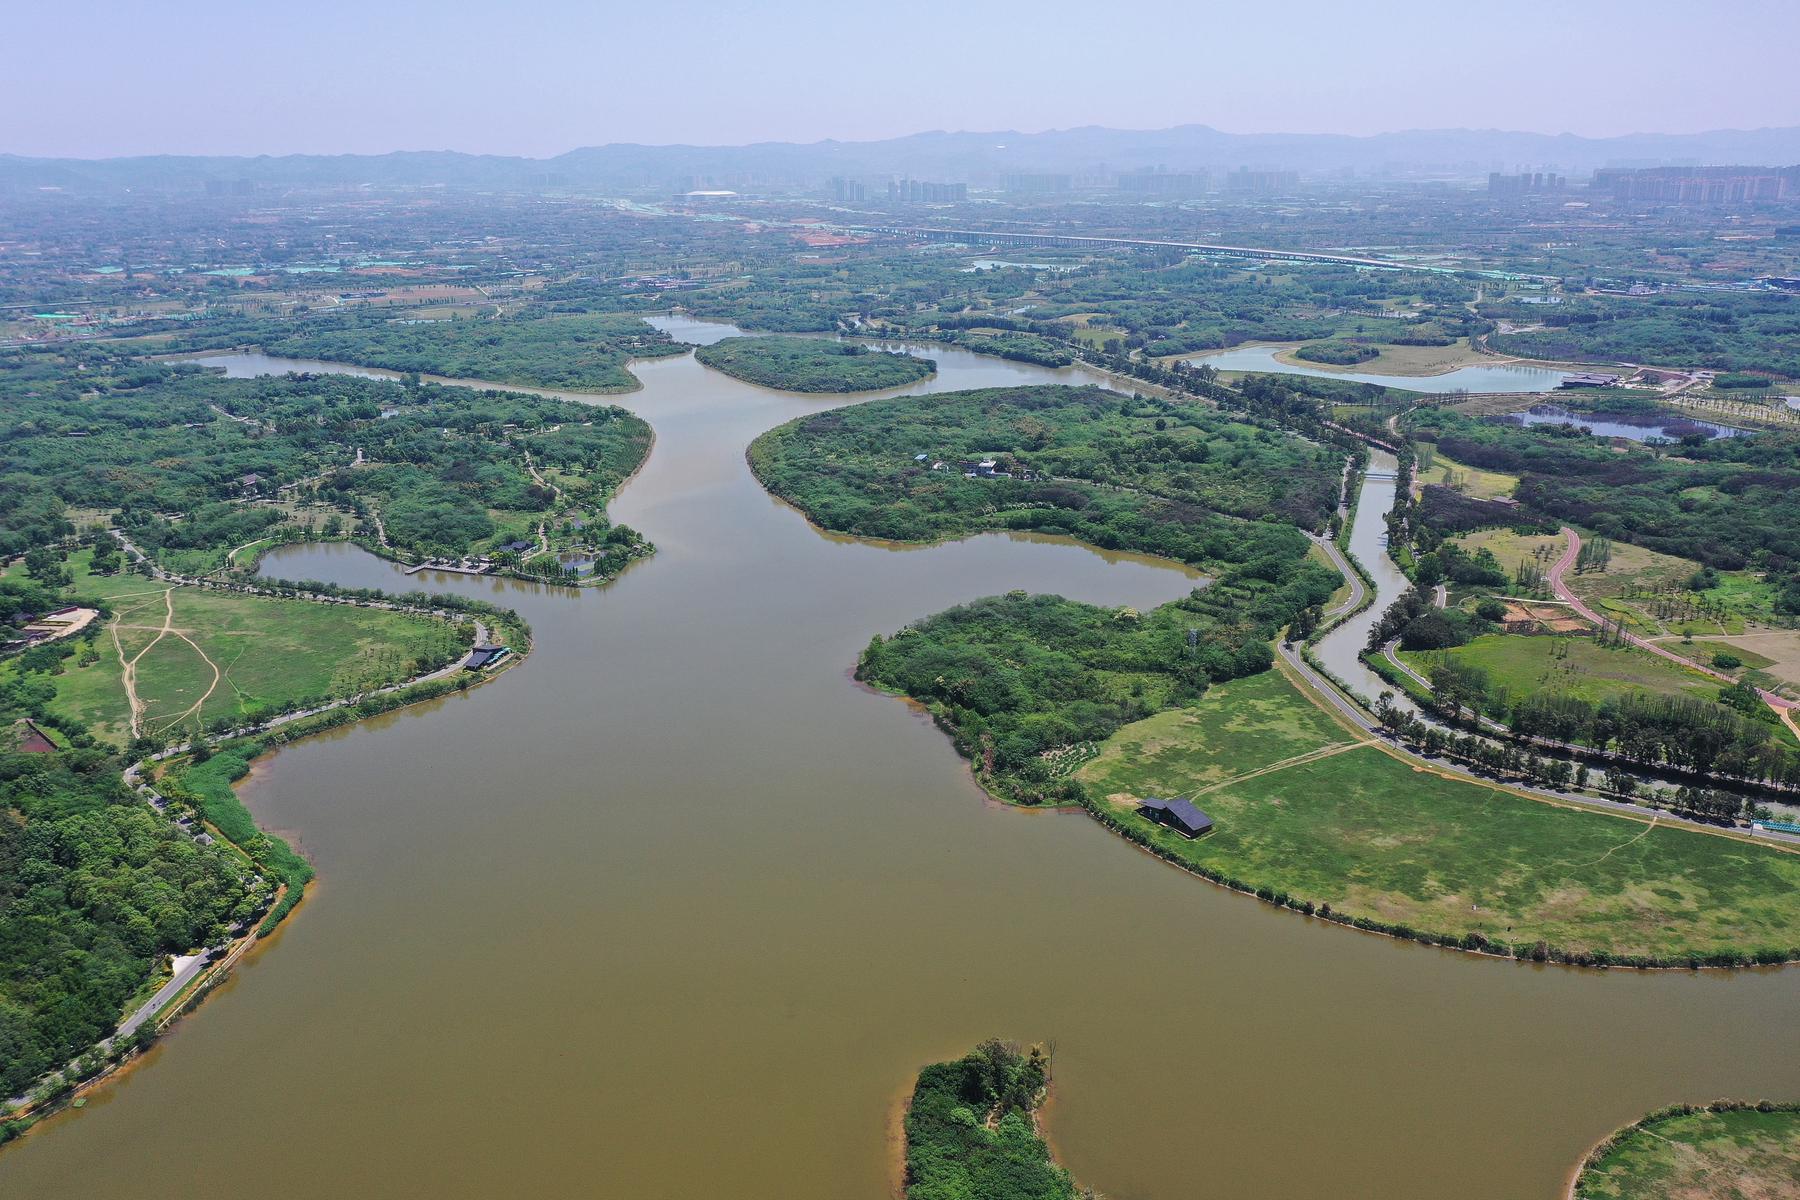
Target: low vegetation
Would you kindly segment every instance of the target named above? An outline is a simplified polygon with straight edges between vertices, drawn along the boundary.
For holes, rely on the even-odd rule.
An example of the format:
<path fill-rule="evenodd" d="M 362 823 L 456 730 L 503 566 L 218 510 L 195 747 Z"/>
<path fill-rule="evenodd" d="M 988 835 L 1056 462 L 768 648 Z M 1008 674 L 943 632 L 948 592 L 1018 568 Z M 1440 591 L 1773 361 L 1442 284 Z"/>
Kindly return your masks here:
<path fill-rule="evenodd" d="M 916 382 L 932 375 L 937 367 L 933 361 L 905 354 L 884 352 L 856 343 L 814 338 L 768 336 L 730 338 L 696 349 L 696 357 L 705 364 L 746 382 L 780 390 L 811 393 L 844 393 L 888 389 Z"/>
<path fill-rule="evenodd" d="M 928 1065 L 919 1074 L 905 1118 L 906 1164 L 905 1188 L 908 1200 L 1075 1200 L 1078 1191 L 1066 1172 L 1054 1162 L 1037 1127 L 1037 1110 L 1047 1092 L 1049 1061 L 1039 1046 L 1026 1053 L 1007 1043 L 989 1040 L 961 1060 Z"/>
<path fill-rule="evenodd" d="M 0 681 L 17 680 L 41 694 L 33 712 L 121 747 L 131 740 L 134 695 L 140 731 L 158 736 L 241 725 L 334 698 L 387 686 L 446 665 L 465 654 L 473 628 L 434 616 L 204 589 L 155 581 L 133 573 L 94 574 L 92 551 L 74 554 L 66 565 L 73 579 L 69 595 L 105 605 L 111 618 L 54 655 L 36 654 L 0 660 Z"/>
<path fill-rule="evenodd" d="M 633 315 L 573 315 L 535 318 L 509 318 L 400 323 L 352 318 L 339 323 L 307 322 L 280 336 L 265 338 L 264 349 L 273 354 L 349 363 L 398 371 L 539 387 L 601 392 L 626 392 L 639 386 L 626 367 L 631 358 L 667 357 L 688 349 Z"/>
<path fill-rule="evenodd" d="M 645 461 L 653 438 L 647 423 L 622 409 L 523 394 L 328 375 L 229 380 L 200 369 L 118 361 L 99 351 L 0 358 L 0 526 L 0 549 L 25 550 L 74 534 L 71 510 L 110 513 L 142 549 L 176 571 L 203 572 L 222 567 L 229 550 L 257 541 L 360 534 L 371 544 L 413 555 L 459 555 L 490 550 L 522 535 L 535 546 L 542 525 L 553 549 L 588 549 L 605 577 L 649 549 L 635 531 L 607 524 L 603 509 L 616 487 Z"/>
<path fill-rule="evenodd" d="M 1381 351 L 1370 345 L 1340 341 L 1321 341 L 1302 345 L 1294 351 L 1295 357 L 1302 360 L 1330 365 L 1347 366 L 1359 364 L 1377 358 Z"/>
<path fill-rule="evenodd" d="M 1553 311 L 1528 314 L 1542 327 L 1491 337 L 1490 346 L 1504 353 L 1567 361 L 1587 359 L 1687 367 L 1700 366 L 1729 371 L 1760 370 L 1800 378 L 1800 352 L 1792 340 L 1793 299 L 1780 294 L 1708 294 L 1703 298 L 1675 293 L 1644 298 L 1582 297 L 1557 306 Z"/>
<path fill-rule="evenodd" d="M 1793 1195 L 1800 1190 L 1800 1104 L 1722 1102 L 1699 1107 L 1680 1105 L 1651 1114 L 1609 1138 L 1593 1151 L 1582 1167 L 1572 1192 L 1576 1200 L 1742 1200 Z"/>
<path fill-rule="evenodd" d="M 1268 670 L 1273 659 L 1268 640 L 1295 612 L 1328 600 L 1338 580 L 1334 573 L 1307 558 L 1289 563 L 1277 582 L 1240 572 L 1226 577 L 1180 601 L 1143 614 L 1130 609 L 1107 610 L 1057 597 L 1013 593 L 960 606 L 916 623 L 891 637 L 873 639 L 858 662 L 857 678 L 924 703 L 971 764 L 982 786 L 1007 799 L 1026 804 L 1077 802 L 1083 793 L 1070 775 L 1094 746 L 1121 726 L 1167 707 L 1192 703 L 1213 683 Z"/>
<path fill-rule="evenodd" d="M 1159 855 L 1215 880 L 1308 913 L 1421 940 L 1521 957 L 1592 963 L 1727 964 L 1800 958 L 1800 855 L 1693 830 L 1614 818 L 1539 801 L 1404 763 L 1328 718 L 1276 672 L 1213 687 L 1200 701 L 1122 728 L 1079 773 L 1091 810 L 1110 826 Z M 1216 832 L 1193 842 L 1136 814 L 1141 798 L 1187 796 L 1216 821 Z"/>
<path fill-rule="evenodd" d="M 991 528 L 1066 534 L 1103 548 L 1140 550 L 1197 566 L 1300 557 L 1306 545 L 1292 524 L 1321 529 L 1336 501 L 1342 458 L 1282 433 L 1192 406 L 1128 397 L 1090 387 L 1037 386 L 883 400 L 801 418 L 763 434 L 750 446 L 750 463 L 763 484 L 826 528 L 861 536 L 916 541 L 962 536 Z M 992 474 L 977 475 L 983 461 L 992 464 Z"/>
<path fill-rule="evenodd" d="M 1708 442 L 1699 434 L 1674 455 L 1659 447 L 1634 447 L 1622 453 L 1569 425 L 1522 427 L 1497 420 L 1478 420 L 1444 408 L 1419 411 L 1407 419 L 1412 436 L 1462 464 L 1517 476 L 1516 506 L 1466 503 L 1434 511 L 1429 502 L 1421 510 L 1426 541 L 1479 527 L 1566 522 L 1613 540 L 1688 559 L 1721 572 L 1751 569 L 1768 577 L 1777 614 L 1800 615 L 1800 436 L 1773 433 Z"/>
<path fill-rule="evenodd" d="M 47 1071 L 60 1068 L 113 1031 L 162 959 L 218 940 L 228 926 L 257 912 L 258 899 L 247 864 L 223 845 L 200 846 L 120 785 L 120 760 L 93 748 L 57 753 L 14 754 L 0 751 L 0 1100 L 16 1096 Z"/>

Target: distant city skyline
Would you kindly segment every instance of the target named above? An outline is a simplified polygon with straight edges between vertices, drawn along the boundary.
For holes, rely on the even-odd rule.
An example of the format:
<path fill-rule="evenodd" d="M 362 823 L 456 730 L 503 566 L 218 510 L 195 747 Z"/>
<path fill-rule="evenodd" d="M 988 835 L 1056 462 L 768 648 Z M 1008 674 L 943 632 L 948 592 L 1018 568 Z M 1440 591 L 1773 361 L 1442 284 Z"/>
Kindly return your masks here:
<path fill-rule="evenodd" d="M 602 143 L 737 145 L 759 142 L 868 141 L 932 130 L 1034 132 L 1092 126 L 1140 130 L 1199 123 L 1234 133 L 1374 134 L 1419 129 L 1500 129 L 1594 137 L 1798 125 L 1800 112 L 1786 58 L 1800 38 L 1800 3 L 1754 0 L 1702 6 L 1665 0 L 1595 0 L 1579 5 L 1523 0 L 1474 23 L 1459 7 L 1409 0 L 1358 6 L 1297 0 L 1272 11 L 1218 3 L 1139 0 L 1102 9 L 1056 0 L 848 7 L 811 0 L 673 0 L 657 6 L 551 0 L 504 11 L 459 0 L 324 0 L 299 8 L 198 0 L 172 20 L 168 9 L 116 0 L 78 0 L 16 12 L 0 100 L 16 118 L 0 138 L 0 154 L 82 157 L 159 154 L 371 153 L 438 149 L 543 157 Z"/>

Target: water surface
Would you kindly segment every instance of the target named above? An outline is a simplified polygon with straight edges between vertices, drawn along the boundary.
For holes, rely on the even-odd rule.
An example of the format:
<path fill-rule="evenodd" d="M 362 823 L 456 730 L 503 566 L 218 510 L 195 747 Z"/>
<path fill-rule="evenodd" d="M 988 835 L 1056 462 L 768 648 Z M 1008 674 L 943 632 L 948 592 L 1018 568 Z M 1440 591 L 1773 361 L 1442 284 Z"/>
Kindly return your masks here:
<path fill-rule="evenodd" d="M 1411 583 L 1388 554 L 1388 534 L 1385 517 L 1392 508 L 1397 494 L 1397 459 L 1390 453 L 1371 446 L 1369 463 L 1361 486 L 1358 503 L 1351 525 L 1350 552 L 1375 580 L 1374 602 L 1362 612 L 1347 619 L 1319 641 L 1314 652 L 1336 678 L 1347 684 L 1364 699 L 1371 702 L 1385 690 L 1398 692 L 1363 663 L 1360 657 L 1371 632 L 1387 608 L 1407 590 Z"/>
<path fill-rule="evenodd" d="M 1467 392 L 1472 393 L 1513 393 L 1556 391 L 1568 373 L 1555 369 L 1511 364 L 1472 365 L 1433 375 L 1394 375 L 1348 370 L 1330 370 L 1315 366 L 1285 362 L 1274 357 L 1284 347 L 1257 345 L 1204 354 L 1185 360 L 1194 364 L 1210 364 L 1221 371 L 1280 373 L 1367 383 L 1427 393 Z"/>
<path fill-rule="evenodd" d="M 1353 933 L 1224 892 L 1154 862 L 1083 816 L 1016 812 L 985 802 L 941 732 L 901 701 L 858 688 L 847 673 L 867 638 L 959 601 L 1019 586 L 1140 608 L 1182 595 L 1195 581 L 1184 571 L 1052 540 L 991 535 L 933 548 L 879 546 L 821 534 L 754 484 L 742 457 L 749 439 L 777 422 L 843 402 L 760 390 L 707 370 L 688 356 L 637 365 L 645 390 L 619 398 L 656 426 L 655 454 L 614 508 L 660 547 L 605 590 L 555 590 L 505 580 L 415 576 L 341 544 L 290 548 L 264 559 L 266 573 L 396 587 L 433 586 L 517 606 L 535 628 L 539 652 L 489 686 L 301 743 L 261 762 L 245 794 L 262 823 L 291 834 L 320 870 L 315 892 L 279 935 L 138 1070 L 0 1156 L 0 1195 L 68 1198 L 571 1197 L 875 1200 L 888 1194 L 888 1119 L 917 1068 L 994 1035 L 1054 1041 L 1058 1073 L 1051 1132 L 1078 1178 L 1118 1199 L 1207 1197 L 1509 1200 L 1552 1196 L 1587 1145 L 1647 1109 L 1682 1099 L 1800 1094 L 1800 1046 L 1769 1031 L 1800 1004 L 1800 972 L 1602 974 L 1506 964 Z M 1081 378 L 932 345 L 940 373 L 914 390 Z M 1383 506 L 1366 494 L 1354 534 L 1365 561 L 1365 520 Z"/>
<path fill-rule="evenodd" d="M 1677 441 L 1688 434 L 1700 433 L 1713 440 L 1744 435 L 1745 430 L 1675 414 L 1590 412 L 1578 411 L 1557 404 L 1537 404 L 1524 411 L 1506 415 L 1507 419 L 1524 426 L 1551 425 L 1573 425 L 1587 429 L 1595 436 L 1623 438 L 1640 442 L 1655 440 Z"/>

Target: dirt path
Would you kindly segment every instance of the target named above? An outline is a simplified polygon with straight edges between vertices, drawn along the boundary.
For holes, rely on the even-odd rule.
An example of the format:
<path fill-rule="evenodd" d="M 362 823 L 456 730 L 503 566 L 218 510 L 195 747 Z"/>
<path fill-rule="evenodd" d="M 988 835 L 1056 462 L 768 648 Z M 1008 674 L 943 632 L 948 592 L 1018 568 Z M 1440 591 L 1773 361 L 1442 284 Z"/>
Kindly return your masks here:
<path fill-rule="evenodd" d="M 1610 848 L 1598 858 L 1589 863 L 1579 864 L 1577 869 L 1583 869 L 1597 865 L 1610 857 L 1613 853 L 1626 848 L 1647 836 L 1657 826 L 1658 818 L 1653 815 L 1648 825 L 1640 832 L 1633 837 L 1618 845 Z"/>
<path fill-rule="evenodd" d="M 223 677 L 223 673 L 219 667 L 192 638 L 179 631 L 171 631 L 177 637 L 188 644 L 213 673 L 212 682 L 190 708 L 171 720 L 164 728 L 165 732 L 178 726 L 190 716 L 196 716 L 204 704 L 217 689 Z"/>
<path fill-rule="evenodd" d="M 139 661 L 171 631 L 173 623 L 173 586 L 164 590 L 163 595 L 165 606 L 164 620 L 153 638 L 130 659 L 126 659 L 122 644 L 118 633 L 119 625 L 115 622 L 111 628 L 116 650 L 121 661 L 122 673 L 121 678 L 127 695 L 130 714 L 130 728 L 133 738 L 142 734 L 144 725 L 143 717 L 147 706 L 140 698 L 136 689 L 136 668 Z"/>
<path fill-rule="evenodd" d="M 560 487 L 546 478 L 535 464 L 528 448 L 521 447 L 523 454 L 523 460 L 529 474 L 538 485 L 551 491 L 557 504 L 561 504 L 563 497 L 563 493 Z M 541 520 L 537 526 L 538 555 L 549 553 L 550 548 L 547 536 L 547 522 Z"/>
<path fill-rule="evenodd" d="M 130 715 L 130 732 L 135 738 L 148 730 L 147 703 L 139 695 L 137 689 L 137 667 L 142 658 L 166 637 L 172 636 L 186 643 L 213 672 L 213 678 L 203 694 L 185 711 L 163 726 L 166 732 L 197 713 L 218 687 L 223 678 L 222 670 L 187 633 L 174 627 L 173 594 L 176 588 L 170 587 L 162 590 L 165 608 L 163 622 L 156 626 L 128 624 L 115 619 L 109 628 L 121 666 L 121 680 L 127 696 Z M 153 630 L 155 635 L 142 648 L 127 659 L 119 633 L 122 629 Z"/>
<path fill-rule="evenodd" d="M 242 551 L 259 544 L 274 540 L 266 537 L 247 542 L 232 549 L 226 555 L 226 565 L 235 565 L 236 556 Z"/>
<path fill-rule="evenodd" d="M 1268 764 L 1260 768 L 1215 782 L 1192 792 L 1191 796 L 1200 796 L 1252 779 L 1280 771 L 1288 768 L 1331 757 L 1366 746 L 1374 745 L 1371 741 L 1361 740 L 1352 742 L 1331 744 Z"/>

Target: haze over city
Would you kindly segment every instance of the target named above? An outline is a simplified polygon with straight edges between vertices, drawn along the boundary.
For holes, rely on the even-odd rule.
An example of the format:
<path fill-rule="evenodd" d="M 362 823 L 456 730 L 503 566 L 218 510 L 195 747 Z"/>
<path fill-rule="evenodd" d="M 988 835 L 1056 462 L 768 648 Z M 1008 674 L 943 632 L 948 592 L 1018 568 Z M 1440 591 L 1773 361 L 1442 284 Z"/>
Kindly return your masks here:
<path fill-rule="evenodd" d="M 123 0 L 79 0 L 14 8 L 0 102 L 17 117 L 0 138 L 0 153 L 65 157 L 173 154 L 367 153 L 436 149 L 542 157 L 609 142 L 715 144 L 888 138 L 928 130 L 1039 130 L 1097 125 L 1144 130 L 1199 123 L 1236 133 L 1346 133 L 1461 127 L 1605 136 L 1800 124 L 1791 59 L 1800 38 L 1800 6 L 1781 0 L 1696 4 L 1673 0 L 1527 0 L 1479 16 L 1462 5 L 1410 0 L 1376 7 L 1310 0 L 1272 6 L 1162 0 L 1102 6 L 1068 0 L 857 5 L 804 0 L 646 4 L 557 0 L 501 8 L 468 2 L 258 4 L 210 0 L 174 7 Z"/>

